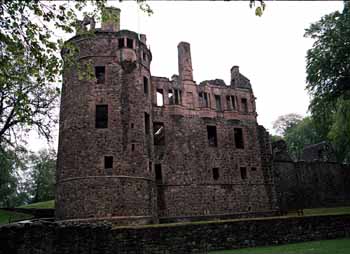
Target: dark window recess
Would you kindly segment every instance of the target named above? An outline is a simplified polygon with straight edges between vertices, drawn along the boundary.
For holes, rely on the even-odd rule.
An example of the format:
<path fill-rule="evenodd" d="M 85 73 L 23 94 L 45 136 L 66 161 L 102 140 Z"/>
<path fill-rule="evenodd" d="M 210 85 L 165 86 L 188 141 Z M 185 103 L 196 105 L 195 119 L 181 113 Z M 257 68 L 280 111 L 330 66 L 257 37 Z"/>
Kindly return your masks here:
<path fill-rule="evenodd" d="M 251 170 L 252 171 L 256 171 L 257 170 L 256 167 L 252 167 Z"/>
<path fill-rule="evenodd" d="M 219 168 L 213 168 L 212 171 L 213 175 L 213 179 L 216 180 L 220 179 L 219 178 Z"/>
<path fill-rule="evenodd" d="M 134 151 L 135 149 L 135 144 L 132 144 L 131 146 L 131 150 Z"/>
<path fill-rule="evenodd" d="M 247 179 L 247 172 L 246 167 L 240 167 L 241 178 L 243 179 Z"/>
<path fill-rule="evenodd" d="M 108 105 L 96 105 L 96 110 L 95 127 L 98 128 L 107 128 L 108 126 Z"/>
<path fill-rule="evenodd" d="M 145 62 L 147 59 L 147 57 L 145 52 L 143 52 L 142 57 Z"/>
<path fill-rule="evenodd" d="M 97 82 L 97 84 L 103 84 L 105 81 L 105 66 L 96 66 L 95 69 L 95 75 Z"/>
<path fill-rule="evenodd" d="M 132 124 L 130 126 L 132 130 L 134 127 L 134 123 L 130 123 Z"/>
<path fill-rule="evenodd" d="M 174 104 L 174 94 L 173 90 L 168 90 L 168 96 L 169 104 Z"/>
<path fill-rule="evenodd" d="M 230 96 L 231 98 L 231 105 L 233 110 L 235 110 L 236 106 L 235 105 L 235 96 Z"/>
<path fill-rule="evenodd" d="M 148 86 L 148 78 L 147 77 L 143 77 L 144 90 L 144 94 L 148 95 L 148 89 L 149 91 Z"/>
<path fill-rule="evenodd" d="M 234 128 L 234 134 L 235 144 L 236 148 L 243 149 L 244 149 L 243 132 L 242 128 Z"/>
<path fill-rule="evenodd" d="M 222 111 L 221 102 L 221 97 L 219 95 L 215 95 L 216 109 L 216 111 Z"/>
<path fill-rule="evenodd" d="M 124 48 L 125 46 L 125 42 L 124 38 L 119 38 L 118 41 L 118 47 L 120 48 Z"/>
<path fill-rule="evenodd" d="M 199 95 L 200 103 L 201 107 L 209 107 L 210 102 L 209 104 L 209 102 L 210 98 L 208 93 L 202 92 L 200 92 Z"/>
<path fill-rule="evenodd" d="M 149 161 L 149 169 L 148 167 L 150 173 L 151 171 L 152 173 L 152 168 L 153 166 L 152 161 Z"/>
<path fill-rule="evenodd" d="M 162 183 L 162 169 L 161 164 L 155 164 L 155 172 L 156 182 L 158 183 Z"/>
<path fill-rule="evenodd" d="M 248 113 L 248 106 L 247 99 L 246 98 L 242 98 L 241 100 L 242 110 L 244 113 Z"/>
<path fill-rule="evenodd" d="M 127 48 L 133 48 L 133 40 L 129 38 L 127 38 Z"/>
<path fill-rule="evenodd" d="M 109 169 L 113 168 L 113 156 L 105 156 L 104 159 L 104 167 L 105 169 Z"/>
<path fill-rule="evenodd" d="M 156 92 L 156 105 L 159 106 L 163 106 L 164 104 L 163 90 L 161 89 L 157 89 Z"/>
<path fill-rule="evenodd" d="M 217 147 L 217 135 L 216 126 L 207 126 L 208 141 L 209 145 L 209 146 L 216 147 Z"/>
<path fill-rule="evenodd" d="M 149 134 L 150 132 L 150 118 L 149 114 L 145 112 L 144 115 L 145 130 L 145 134 Z"/>
<path fill-rule="evenodd" d="M 154 134 L 153 132 L 154 140 L 154 145 L 165 145 L 165 139 L 164 124 L 160 122 L 154 122 L 153 124 L 153 128 Z"/>
<path fill-rule="evenodd" d="M 181 90 L 175 89 L 174 90 L 174 104 L 181 104 Z"/>

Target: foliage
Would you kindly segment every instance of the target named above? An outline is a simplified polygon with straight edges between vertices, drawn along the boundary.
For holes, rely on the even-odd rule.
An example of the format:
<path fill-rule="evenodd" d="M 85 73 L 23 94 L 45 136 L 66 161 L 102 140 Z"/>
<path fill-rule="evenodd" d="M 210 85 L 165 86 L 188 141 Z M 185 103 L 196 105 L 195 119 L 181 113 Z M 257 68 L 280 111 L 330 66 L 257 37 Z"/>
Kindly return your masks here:
<path fill-rule="evenodd" d="M 317 130 L 311 117 L 306 117 L 300 121 L 293 127 L 288 129 L 284 136 L 288 147 L 288 150 L 292 157 L 297 160 L 301 158 L 302 152 L 306 145 L 314 144 L 323 141 L 322 137 L 319 135 Z"/>
<path fill-rule="evenodd" d="M 302 116 L 298 114 L 294 113 L 290 113 L 290 114 L 283 115 L 278 117 L 276 121 L 273 124 L 273 129 L 275 129 L 277 133 L 283 136 L 284 136 L 289 129 L 294 127 L 296 125 L 302 120 Z"/>
<path fill-rule="evenodd" d="M 14 151 L 12 150 L 5 150 L 1 148 L 0 149 L 0 207 L 13 207 L 21 204 L 26 201 L 28 197 L 23 190 L 22 186 L 20 172 L 22 172 L 26 169 L 24 164 L 25 158 L 24 160 L 25 151 L 18 149 Z"/>
<path fill-rule="evenodd" d="M 250 0 L 250 8 L 255 7 L 256 2 L 259 2 L 259 4 L 260 5 L 256 6 L 255 11 L 255 15 L 261 17 L 264 11 L 265 11 L 266 5 L 264 1 L 265 0 Z"/>
<path fill-rule="evenodd" d="M 31 166 L 30 173 L 31 184 L 29 190 L 31 198 L 31 202 L 37 202 L 50 200 L 54 199 L 55 172 L 56 164 L 56 155 L 55 151 L 40 150 L 37 154 L 31 154 L 30 158 L 30 162 Z"/>
<path fill-rule="evenodd" d="M 319 135 L 325 140 L 330 140 L 335 147 L 339 162 L 349 161 L 350 141 L 349 134 L 350 130 L 348 121 L 349 117 L 350 93 L 350 2 L 344 1 L 344 8 L 341 13 L 337 11 L 324 16 L 317 22 L 311 25 L 306 31 L 305 36 L 315 40 L 312 48 L 307 53 L 307 66 L 306 70 L 307 74 L 307 89 L 311 97 L 311 100 L 309 108 L 316 128 Z"/>

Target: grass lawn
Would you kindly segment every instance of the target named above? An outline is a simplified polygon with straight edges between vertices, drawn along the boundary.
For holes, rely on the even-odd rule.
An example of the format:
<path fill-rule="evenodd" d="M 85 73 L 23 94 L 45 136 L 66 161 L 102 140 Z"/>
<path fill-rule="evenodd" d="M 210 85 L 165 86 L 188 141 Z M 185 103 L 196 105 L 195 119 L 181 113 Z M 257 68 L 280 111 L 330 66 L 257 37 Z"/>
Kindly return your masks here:
<path fill-rule="evenodd" d="M 214 252 L 209 252 L 212 254 L 350 254 L 350 238 L 346 238 L 344 239 L 326 240 L 292 244 L 283 245 L 270 247 L 265 247 L 247 248 L 235 250 L 220 251 Z"/>
<path fill-rule="evenodd" d="M 304 209 L 304 215 L 308 216 L 319 215 L 330 215 L 345 214 L 349 214 L 350 212 L 350 207 L 335 207 L 331 208 L 320 208 L 308 209 Z M 298 215 L 295 213 L 291 213 L 287 215 Z"/>
<path fill-rule="evenodd" d="M 0 208 L 0 225 L 2 224 L 6 224 L 12 221 L 15 221 L 28 219 L 32 218 L 32 216 L 28 214 L 19 213 L 2 210 Z"/>
<path fill-rule="evenodd" d="M 37 209 L 44 208 L 54 208 L 55 204 L 54 200 L 50 200 L 48 201 L 40 202 L 27 205 L 20 206 L 19 208 L 39 208 Z"/>

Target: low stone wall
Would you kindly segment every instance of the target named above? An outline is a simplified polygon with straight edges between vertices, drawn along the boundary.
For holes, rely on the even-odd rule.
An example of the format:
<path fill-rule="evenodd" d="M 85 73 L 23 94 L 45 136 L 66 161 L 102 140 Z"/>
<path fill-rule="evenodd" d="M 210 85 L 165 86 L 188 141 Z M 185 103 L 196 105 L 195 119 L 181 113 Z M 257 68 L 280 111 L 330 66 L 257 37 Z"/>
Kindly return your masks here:
<path fill-rule="evenodd" d="M 59 223 L 41 223 L 8 225 L 0 227 L 0 253 L 27 253 L 68 254 L 87 253 L 91 254 L 134 253 L 165 253 L 206 253 L 211 250 L 231 249 L 252 246 L 272 245 L 305 241 L 346 237 L 350 237 L 350 215 L 339 215 L 335 216 L 323 216 L 263 219 L 232 221 L 226 221 L 207 223 L 202 222 L 176 225 L 177 224 L 117 228 L 113 229 L 107 224 L 83 224 L 71 225 Z"/>

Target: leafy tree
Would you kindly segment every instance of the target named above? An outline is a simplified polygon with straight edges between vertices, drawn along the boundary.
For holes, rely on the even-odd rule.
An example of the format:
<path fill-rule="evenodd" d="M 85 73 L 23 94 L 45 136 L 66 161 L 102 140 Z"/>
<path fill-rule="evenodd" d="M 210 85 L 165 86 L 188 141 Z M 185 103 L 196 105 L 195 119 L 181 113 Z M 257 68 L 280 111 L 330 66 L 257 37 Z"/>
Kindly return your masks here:
<path fill-rule="evenodd" d="M 335 147 L 339 160 L 343 161 L 347 158 L 349 158 L 350 142 L 349 134 L 350 130 L 348 122 L 350 98 L 350 2 L 344 1 L 344 8 L 342 12 L 336 11 L 321 18 L 321 20 L 311 25 L 306 31 L 305 36 L 315 40 L 312 48 L 307 53 L 307 89 L 311 97 L 311 102 L 309 108 L 316 128 L 320 136 L 325 140 L 330 140 Z"/>
<path fill-rule="evenodd" d="M 40 150 L 38 154 L 32 154 L 30 157 L 30 179 L 31 183 L 30 188 L 31 202 L 39 202 L 54 199 L 55 174 L 56 162 L 56 155 L 55 151 Z"/>
<path fill-rule="evenodd" d="M 287 144 L 289 153 L 294 159 L 299 160 L 301 157 L 303 149 L 307 145 L 318 143 L 323 140 L 319 134 L 311 117 L 305 117 L 295 125 L 288 129 L 285 134 L 284 137 Z"/>
<path fill-rule="evenodd" d="M 273 124 L 273 129 L 275 129 L 277 133 L 283 136 L 284 136 L 289 129 L 294 127 L 296 125 L 302 120 L 302 116 L 298 114 L 294 113 L 290 113 L 290 114 L 283 115 L 278 117 L 276 121 Z"/>
<path fill-rule="evenodd" d="M 20 171 L 22 174 L 26 168 L 24 163 L 26 154 L 24 150 L 18 149 L 16 151 L 10 150 L 5 151 L 4 149 L 0 148 L 0 207 L 13 207 L 22 204 L 28 200 L 28 196 L 23 188 L 23 184 L 21 181 Z"/>

